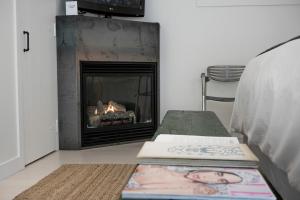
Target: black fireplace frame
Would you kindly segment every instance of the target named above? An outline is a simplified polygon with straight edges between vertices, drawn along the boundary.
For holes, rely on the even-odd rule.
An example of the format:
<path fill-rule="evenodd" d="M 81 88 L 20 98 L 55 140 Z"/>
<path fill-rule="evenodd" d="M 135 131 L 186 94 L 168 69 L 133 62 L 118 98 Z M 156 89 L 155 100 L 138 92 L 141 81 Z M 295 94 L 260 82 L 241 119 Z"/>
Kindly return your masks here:
<path fill-rule="evenodd" d="M 81 131 L 81 145 L 83 148 L 88 147 L 111 144 L 122 143 L 150 138 L 153 136 L 158 126 L 159 120 L 159 92 L 158 81 L 159 75 L 158 70 L 158 66 L 156 62 L 132 62 L 98 61 L 80 61 L 80 95 Z M 84 90 L 86 82 L 85 81 L 86 76 L 108 76 L 115 75 L 113 76 L 136 75 L 147 75 L 151 75 L 152 80 L 151 89 L 152 92 L 151 97 L 151 106 L 153 109 L 151 110 L 152 122 L 144 124 L 109 126 L 94 128 L 86 128 L 87 116 L 85 112 L 87 108 L 85 103 L 87 99 L 86 91 Z"/>

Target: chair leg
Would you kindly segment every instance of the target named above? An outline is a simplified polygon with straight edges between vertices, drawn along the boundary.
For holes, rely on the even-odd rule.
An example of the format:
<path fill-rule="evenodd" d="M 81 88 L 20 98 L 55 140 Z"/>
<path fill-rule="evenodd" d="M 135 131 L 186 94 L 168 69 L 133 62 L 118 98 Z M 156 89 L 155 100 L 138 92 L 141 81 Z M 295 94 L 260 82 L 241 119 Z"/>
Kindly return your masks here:
<path fill-rule="evenodd" d="M 201 75 L 202 91 L 202 111 L 206 111 L 206 78 L 205 73 L 202 73 Z"/>

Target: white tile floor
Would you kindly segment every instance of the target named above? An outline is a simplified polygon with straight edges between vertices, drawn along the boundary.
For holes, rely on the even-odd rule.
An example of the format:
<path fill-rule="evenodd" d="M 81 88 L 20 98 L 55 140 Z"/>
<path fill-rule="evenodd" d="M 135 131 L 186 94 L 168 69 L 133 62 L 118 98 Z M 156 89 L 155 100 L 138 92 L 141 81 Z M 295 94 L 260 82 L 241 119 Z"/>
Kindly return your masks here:
<path fill-rule="evenodd" d="M 136 156 L 143 143 L 134 143 L 121 145 L 90 149 L 78 151 L 57 151 L 29 165 L 23 170 L 12 176 L 0 182 L 0 200 L 9 200 L 13 199 L 16 195 L 28 188 L 53 171 L 63 164 L 72 163 L 72 164 L 91 163 L 113 163 L 132 164 L 136 163 Z"/>

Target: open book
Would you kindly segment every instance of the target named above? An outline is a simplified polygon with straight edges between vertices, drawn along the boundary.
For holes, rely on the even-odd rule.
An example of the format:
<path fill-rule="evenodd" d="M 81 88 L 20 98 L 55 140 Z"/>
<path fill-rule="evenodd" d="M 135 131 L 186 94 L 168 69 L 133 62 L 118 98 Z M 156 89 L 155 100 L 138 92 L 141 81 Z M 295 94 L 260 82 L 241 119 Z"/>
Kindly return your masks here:
<path fill-rule="evenodd" d="M 214 137 L 194 136 L 173 136 L 166 140 L 167 135 L 162 138 L 158 138 L 153 142 L 145 142 L 137 156 L 139 164 L 149 164 L 172 165 L 197 166 L 232 167 L 246 167 L 257 168 L 258 164 L 258 159 L 252 152 L 246 144 L 239 144 L 236 138 L 226 137 Z"/>

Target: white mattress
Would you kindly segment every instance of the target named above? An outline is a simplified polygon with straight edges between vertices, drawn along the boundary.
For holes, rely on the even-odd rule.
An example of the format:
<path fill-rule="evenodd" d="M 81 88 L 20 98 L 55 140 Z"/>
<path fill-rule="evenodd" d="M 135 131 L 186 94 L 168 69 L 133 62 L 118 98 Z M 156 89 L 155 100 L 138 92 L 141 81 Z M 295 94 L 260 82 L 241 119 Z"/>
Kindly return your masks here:
<path fill-rule="evenodd" d="M 235 131 L 243 133 L 247 135 L 249 143 L 259 146 L 262 152 L 269 157 L 276 166 L 287 173 L 288 179 L 291 185 L 300 192 L 300 39 L 296 39 L 251 60 L 246 67 L 239 84 L 236 95 L 236 99 L 231 120 L 231 128 Z"/>

